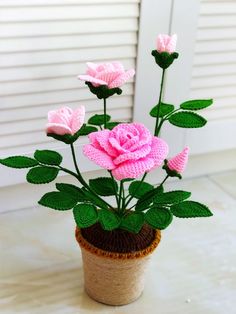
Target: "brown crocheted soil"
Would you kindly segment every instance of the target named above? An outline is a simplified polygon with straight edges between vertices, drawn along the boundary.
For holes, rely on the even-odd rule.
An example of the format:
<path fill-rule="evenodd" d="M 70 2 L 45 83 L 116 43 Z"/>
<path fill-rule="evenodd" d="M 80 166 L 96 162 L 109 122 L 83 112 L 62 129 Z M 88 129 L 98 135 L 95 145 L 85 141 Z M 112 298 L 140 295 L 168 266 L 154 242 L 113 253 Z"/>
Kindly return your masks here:
<path fill-rule="evenodd" d="M 121 229 L 117 229 L 112 231 L 107 231 L 103 230 L 100 224 L 98 222 L 92 226 L 87 228 L 83 228 L 81 231 L 82 235 L 89 243 L 98 248 L 107 251 L 121 253 L 129 253 L 145 249 L 151 244 L 155 237 L 155 230 L 150 227 L 149 225 L 145 224 L 142 228 L 138 234 L 135 234 Z"/>

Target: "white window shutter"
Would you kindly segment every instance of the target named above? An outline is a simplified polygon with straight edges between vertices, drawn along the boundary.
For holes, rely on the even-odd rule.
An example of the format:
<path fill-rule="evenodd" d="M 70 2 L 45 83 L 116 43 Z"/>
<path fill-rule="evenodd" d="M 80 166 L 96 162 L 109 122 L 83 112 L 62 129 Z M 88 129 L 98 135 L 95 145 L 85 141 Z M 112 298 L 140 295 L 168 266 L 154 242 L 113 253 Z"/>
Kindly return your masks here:
<path fill-rule="evenodd" d="M 1 55 L 0 60 L 0 157 L 19 154 L 30 154 L 36 149 L 49 149 L 58 148 L 65 156 L 65 160 L 69 160 L 68 147 L 46 136 L 44 129 L 47 119 L 47 111 L 66 105 L 75 108 L 83 104 L 86 108 L 86 118 L 96 113 L 102 113 L 103 105 L 89 90 L 82 81 L 77 80 L 77 75 L 85 73 L 87 61 L 101 62 L 116 60 L 121 61 L 127 69 L 135 68 L 140 6 L 140 0 L 0 0 L 0 51 Z M 108 100 L 108 112 L 114 119 L 128 121 L 132 120 L 132 113 L 134 90 L 134 81 L 130 80 L 123 88 L 122 96 L 115 96 Z M 18 172 L 14 177 L 7 175 L 8 168 L 1 170 L 5 178 L 0 185 L 5 185 L 19 183 L 24 181 L 24 176 Z M 82 162 L 82 170 L 94 169 L 88 161 L 84 158 Z M 81 146 L 85 139 L 80 142 Z"/>
<path fill-rule="evenodd" d="M 235 149 L 236 145 L 236 56 L 235 52 L 236 46 L 236 1 L 214 0 L 202 0 L 201 2 L 194 56 L 191 82 L 190 95 L 191 98 L 214 98 L 214 105 L 203 111 L 209 121 L 206 127 L 197 134 L 187 132 L 186 141 L 192 144 L 192 153 L 199 154 L 221 151 L 231 149 Z M 201 142 L 199 146 L 199 138 L 201 138 Z"/>

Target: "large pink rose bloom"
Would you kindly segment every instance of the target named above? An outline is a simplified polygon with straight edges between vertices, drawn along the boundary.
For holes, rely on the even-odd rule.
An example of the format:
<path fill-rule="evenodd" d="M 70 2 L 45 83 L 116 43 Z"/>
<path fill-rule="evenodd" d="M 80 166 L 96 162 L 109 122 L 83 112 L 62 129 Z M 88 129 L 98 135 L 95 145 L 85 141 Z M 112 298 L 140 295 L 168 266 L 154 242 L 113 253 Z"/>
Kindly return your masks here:
<path fill-rule="evenodd" d="M 91 143 L 84 146 L 83 151 L 88 158 L 103 168 L 111 170 L 113 175 L 118 181 L 126 178 L 137 178 L 141 175 L 162 164 L 168 153 L 168 144 L 160 138 L 152 136 L 148 129 L 143 124 L 137 123 L 124 123 L 118 125 L 112 130 L 104 130 L 91 133 L 89 136 Z"/>
<path fill-rule="evenodd" d="M 80 106 L 79 108 L 73 111 L 71 108 L 67 107 L 63 107 L 57 110 L 49 111 L 48 114 L 48 122 L 46 126 L 46 132 L 47 134 L 51 133 L 59 135 L 63 135 L 68 134 L 73 135 L 83 126 L 85 114 L 85 110 L 84 106 Z"/>
<path fill-rule="evenodd" d="M 78 77 L 79 79 L 87 82 L 91 82 L 94 87 L 97 87 L 101 85 L 107 85 L 108 89 L 119 87 L 121 86 L 127 81 L 134 76 L 135 72 L 133 68 L 127 71 L 125 71 L 123 66 L 120 62 L 116 61 L 113 62 L 97 64 L 95 63 L 88 62 L 87 64 L 87 68 L 86 75 L 79 75 Z"/>

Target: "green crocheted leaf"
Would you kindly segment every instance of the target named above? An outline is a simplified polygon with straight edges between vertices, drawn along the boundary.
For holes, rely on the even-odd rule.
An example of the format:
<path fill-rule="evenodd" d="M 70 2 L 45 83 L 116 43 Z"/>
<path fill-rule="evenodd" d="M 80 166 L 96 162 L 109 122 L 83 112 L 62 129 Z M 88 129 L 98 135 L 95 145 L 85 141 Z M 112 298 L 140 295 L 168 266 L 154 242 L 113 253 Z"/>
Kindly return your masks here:
<path fill-rule="evenodd" d="M 106 128 L 110 130 L 111 130 L 116 126 L 120 124 L 122 122 L 109 122 L 106 124 Z"/>
<path fill-rule="evenodd" d="M 177 191 L 172 191 L 160 194 L 154 198 L 154 203 L 161 204 L 174 204 L 182 202 L 187 199 L 191 196 L 191 193 L 186 191 L 185 191 L 175 190 Z"/>
<path fill-rule="evenodd" d="M 74 207 L 73 211 L 74 217 L 76 223 L 79 228 L 86 228 L 96 223 L 98 218 L 98 214 L 96 209 L 95 206 L 88 204 L 78 204 L 78 205 Z"/>
<path fill-rule="evenodd" d="M 50 165 L 60 165 L 62 161 L 62 156 L 58 153 L 56 151 L 48 150 L 36 150 L 34 154 L 34 158 L 38 161 L 43 164 Z"/>
<path fill-rule="evenodd" d="M 12 156 L 4 159 L 0 159 L 0 164 L 1 164 L 8 167 L 21 169 L 22 168 L 27 168 L 34 167 L 38 165 L 38 163 L 35 159 L 23 156 Z"/>
<path fill-rule="evenodd" d="M 98 195 L 105 196 L 115 195 L 116 194 L 118 190 L 118 186 L 116 182 L 111 178 L 105 177 L 102 177 L 98 178 L 89 180 L 89 184 L 92 190 L 98 194 Z"/>
<path fill-rule="evenodd" d="M 188 218 L 205 217 L 209 217 L 213 215 L 212 213 L 206 205 L 193 201 L 185 201 L 183 202 L 178 204 L 172 205 L 170 209 L 174 216 L 181 218 Z"/>
<path fill-rule="evenodd" d="M 99 130 L 95 127 L 93 126 L 86 126 L 86 124 L 84 124 L 78 132 L 78 135 L 81 136 L 85 136 L 93 132 L 95 132 Z"/>
<path fill-rule="evenodd" d="M 160 229 L 160 230 L 164 229 L 168 226 L 169 226 L 173 219 L 173 216 L 171 212 L 167 209 L 155 207 L 150 208 L 145 214 L 145 221 L 152 227 L 156 229 Z"/>
<path fill-rule="evenodd" d="M 120 228 L 126 230 L 130 232 L 137 233 L 140 231 L 143 225 L 144 221 L 144 214 L 142 213 L 132 212 L 126 216 L 122 218 L 120 226 Z"/>
<path fill-rule="evenodd" d="M 163 186 L 160 186 L 152 190 L 145 193 L 138 201 L 135 207 L 135 210 L 138 211 L 143 211 L 150 207 L 150 205 L 154 200 L 156 196 L 162 193 L 163 193 Z"/>
<path fill-rule="evenodd" d="M 38 184 L 43 184 L 48 183 L 52 181 L 57 177 L 59 170 L 59 169 L 52 167 L 40 166 L 38 167 L 32 168 L 27 174 L 26 178 L 29 183 Z"/>
<path fill-rule="evenodd" d="M 154 189 L 154 188 L 151 184 L 144 182 L 138 181 L 134 181 L 136 182 L 132 182 L 129 187 L 129 193 L 131 196 L 139 199 L 140 198 L 146 193 Z"/>
<path fill-rule="evenodd" d="M 206 119 L 199 115 L 195 113 L 187 111 L 182 111 L 184 112 L 178 112 L 170 116 L 168 120 L 170 123 L 176 126 L 184 128 L 198 128 L 202 127 L 207 123 Z"/>
<path fill-rule="evenodd" d="M 104 202 L 100 200 L 98 196 L 96 196 L 90 192 L 83 188 L 81 189 L 84 194 L 84 201 L 86 201 L 90 202 L 95 205 L 99 208 L 106 209 L 108 209 L 108 207 Z"/>
<path fill-rule="evenodd" d="M 99 126 L 104 125 L 104 117 L 107 123 L 109 120 L 110 122 L 111 116 L 102 114 L 95 114 L 95 115 L 91 117 L 88 121 L 89 124 L 94 125 L 95 125 Z"/>
<path fill-rule="evenodd" d="M 109 88 L 105 85 L 101 85 L 97 87 L 93 86 L 93 84 L 89 82 L 85 82 L 86 86 L 87 84 L 89 88 L 92 93 L 96 95 L 98 99 L 105 99 L 115 94 L 121 95 L 122 91 L 120 88 Z"/>
<path fill-rule="evenodd" d="M 68 193 L 64 192 L 58 192 L 54 191 L 56 192 L 51 192 L 47 193 L 42 197 L 38 203 L 43 206 L 58 210 L 68 210 L 74 207 L 77 203 L 77 199 L 72 195 Z"/>
<path fill-rule="evenodd" d="M 103 209 L 98 211 L 98 218 L 101 225 L 104 230 L 111 231 L 119 227 L 120 223 L 120 218 L 113 212 L 109 210 Z"/>
<path fill-rule="evenodd" d="M 163 117 L 168 114 L 172 112 L 174 109 L 174 105 L 171 104 L 161 103 L 159 114 L 159 117 Z M 153 107 L 150 112 L 150 116 L 154 117 L 155 118 L 157 117 L 158 109 L 158 105 L 157 105 Z"/>
<path fill-rule="evenodd" d="M 57 190 L 68 193 L 71 195 L 73 195 L 73 197 L 77 199 L 78 202 L 83 202 L 87 199 L 86 198 L 81 188 L 80 188 L 76 186 L 71 184 L 61 183 L 56 183 L 56 186 Z"/>
<path fill-rule="evenodd" d="M 208 107 L 213 104 L 213 99 L 206 99 L 202 100 L 190 100 L 183 103 L 180 106 L 181 109 L 190 110 L 200 110 Z"/>

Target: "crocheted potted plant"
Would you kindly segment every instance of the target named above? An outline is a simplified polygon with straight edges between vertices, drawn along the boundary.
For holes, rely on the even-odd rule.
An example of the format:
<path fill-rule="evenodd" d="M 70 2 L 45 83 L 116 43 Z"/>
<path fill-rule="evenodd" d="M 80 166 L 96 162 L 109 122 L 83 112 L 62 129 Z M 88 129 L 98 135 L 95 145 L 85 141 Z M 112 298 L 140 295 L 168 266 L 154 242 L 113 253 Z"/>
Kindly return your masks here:
<path fill-rule="evenodd" d="M 152 51 L 156 63 L 162 70 L 160 92 L 158 102 L 150 112 L 155 122 L 155 131 L 153 135 L 143 124 L 114 122 L 107 113 L 107 99 L 113 95 L 122 93 L 121 86 L 128 80 L 134 76 L 134 70 L 125 71 L 121 63 L 117 62 L 99 64 L 89 63 L 86 75 L 80 75 L 79 79 L 83 80 L 93 94 L 104 101 L 104 113 L 100 115 L 96 114 L 84 124 L 85 108 L 81 107 L 74 111 L 68 107 L 49 112 L 46 130 L 47 135 L 70 146 L 75 169 L 71 170 L 62 166 L 62 157 L 58 152 L 49 150 L 36 150 L 33 157 L 21 156 L 13 156 L 0 159 L 0 164 L 14 168 L 29 168 L 26 178 L 29 183 L 36 184 L 44 184 L 55 180 L 60 171 L 73 176 L 76 184 L 56 183 L 56 190 L 45 194 L 40 200 L 38 204 L 57 210 L 72 210 L 76 224 L 76 238 L 81 248 L 83 260 L 85 288 L 89 296 L 100 302 L 113 305 L 118 305 L 130 303 L 139 297 L 143 290 L 144 284 L 144 272 L 151 254 L 160 242 L 161 230 L 169 226 L 174 217 L 183 218 L 206 217 L 212 216 L 211 211 L 203 204 L 190 200 L 191 192 L 179 190 L 171 191 L 164 191 L 164 184 L 169 177 L 176 177 L 181 179 L 181 175 L 185 168 L 188 158 L 189 148 L 185 147 L 178 155 L 168 159 L 168 144 L 158 136 L 164 123 L 170 123 L 175 126 L 185 128 L 200 128 L 206 124 L 206 119 L 194 112 L 212 105 L 212 100 L 190 100 L 176 106 L 162 102 L 163 84 L 166 70 L 179 55 L 175 50 L 177 36 L 159 35 L 157 41 L 157 48 Z M 83 153 L 93 162 L 107 170 L 107 176 L 92 179 L 86 182 L 81 173 L 76 157 L 74 143 L 79 137 L 88 135 L 89 142 L 83 148 Z M 156 187 L 146 181 L 148 173 L 158 167 L 162 167 L 165 174 L 164 179 Z"/>

